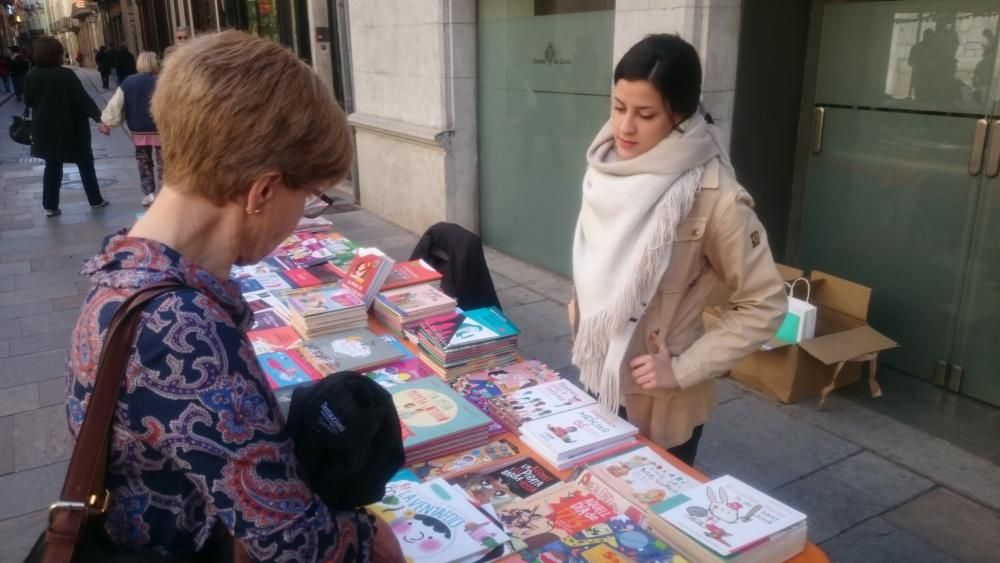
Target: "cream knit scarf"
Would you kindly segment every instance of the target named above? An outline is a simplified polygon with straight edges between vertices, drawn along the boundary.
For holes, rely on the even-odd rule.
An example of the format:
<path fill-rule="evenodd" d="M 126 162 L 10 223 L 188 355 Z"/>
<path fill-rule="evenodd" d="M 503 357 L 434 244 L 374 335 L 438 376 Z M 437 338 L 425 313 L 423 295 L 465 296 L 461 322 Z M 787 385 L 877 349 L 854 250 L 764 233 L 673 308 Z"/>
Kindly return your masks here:
<path fill-rule="evenodd" d="M 677 224 L 689 213 L 700 185 L 705 166 L 714 157 L 721 156 L 723 165 L 732 170 L 728 158 L 718 140 L 717 132 L 700 113 L 688 119 L 651 150 L 633 159 L 620 160 L 614 152 L 614 138 L 610 122 L 602 128 L 587 151 L 588 169 L 583 182 L 582 204 L 575 233 L 573 252 L 573 272 L 579 315 L 579 324 L 573 347 L 573 363 L 580 368 L 580 380 L 586 388 L 598 394 L 602 405 L 614 414 L 620 403 L 620 380 L 624 357 L 635 330 L 670 262 Z"/>

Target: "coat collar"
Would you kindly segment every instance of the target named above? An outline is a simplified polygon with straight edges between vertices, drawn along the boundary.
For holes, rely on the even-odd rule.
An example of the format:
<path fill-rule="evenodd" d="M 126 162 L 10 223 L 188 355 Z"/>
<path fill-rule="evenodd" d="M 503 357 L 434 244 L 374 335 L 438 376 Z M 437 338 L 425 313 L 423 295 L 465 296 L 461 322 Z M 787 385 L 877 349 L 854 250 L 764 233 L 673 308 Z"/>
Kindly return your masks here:
<path fill-rule="evenodd" d="M 718 189 L 720 182 L 720 166 L 718 158 L 713 158 L 705 165 L 705 169 L 702 176 L 701 187 L 703 189 Z"/>

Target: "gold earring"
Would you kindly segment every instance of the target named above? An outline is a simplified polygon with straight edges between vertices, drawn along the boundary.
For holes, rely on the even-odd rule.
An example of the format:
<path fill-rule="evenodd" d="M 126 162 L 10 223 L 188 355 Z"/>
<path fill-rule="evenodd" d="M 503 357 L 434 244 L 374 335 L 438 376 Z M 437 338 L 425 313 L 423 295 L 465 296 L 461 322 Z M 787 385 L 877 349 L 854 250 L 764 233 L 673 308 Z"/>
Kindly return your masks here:
<path fill-rule="evenodd" d="M 246 210 L 246 214 L 248 215 L 252 215 L 260 214 L 262 210 L 259 208 L 257 209 L 252 211 L 249 209 Z"/>

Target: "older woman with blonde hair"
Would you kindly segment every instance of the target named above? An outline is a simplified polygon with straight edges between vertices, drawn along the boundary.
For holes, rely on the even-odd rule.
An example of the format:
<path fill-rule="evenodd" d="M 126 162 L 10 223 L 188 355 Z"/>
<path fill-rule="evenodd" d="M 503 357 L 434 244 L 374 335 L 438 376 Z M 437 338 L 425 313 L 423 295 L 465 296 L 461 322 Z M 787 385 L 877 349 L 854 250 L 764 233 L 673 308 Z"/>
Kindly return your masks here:
<path fill-rule="evenodd" d="M 99 129 L 102 134 L 109 135 L 111 128 L 119 126 L 124 121 L 127 125 L 136 149 L 135 153 L 139 171 L 141 188 L 144 195 L 141 203 L 145 206 L 151 205 L 155 198 L 157 179 L 162 183 L 163 177 L 163 163 L 161 153 L 160 138 L 155 121 L 150 113 L 150 103 L 155 89 L 160 66 L 156 53 L 147 51 L 140 53 L 137 62 L 137 74 L 129 76 L 122 82 L 102 114 Z M 154 180 L 154 154 L 157 175 Z"/>
<path fill-rule="evenodd" d="M 283 46 L 241 32 L 231 31 L 194 38 L 173 52 L 159 76 L 151 110 L 163 142 L 164 182 L 155 202 L 130 230 L 111 235 L 83 270 L 93 281 L 70 342 L 68 414 L 70 431 L 77 436 L 92 400 L 101 349 L 117 308 L 139 293 L 171 287 L 143 304 L 134 333 L 113 335 L 128 340 L 128 363 L 113 416 L 104 484 L 109 493 L 103 528 L 117 549 L 186 558 L 213 548 L 213 538 L 231 536 L 256 561 L 402 561 L 401 549 L 388 525 L 363 509 L 336 510 L 326 505 L 308 486 L 273 395 L 246 334 L 254 315 L 229 273 L 234 265 L 256 264 L 292 233 L 312 196 L 320 197 L 346 175 L 352 162 L 351 138 L 345 116 L 316 74 Z M 246 61 L 254 61 L 254 72 L 247 72 Z"/>

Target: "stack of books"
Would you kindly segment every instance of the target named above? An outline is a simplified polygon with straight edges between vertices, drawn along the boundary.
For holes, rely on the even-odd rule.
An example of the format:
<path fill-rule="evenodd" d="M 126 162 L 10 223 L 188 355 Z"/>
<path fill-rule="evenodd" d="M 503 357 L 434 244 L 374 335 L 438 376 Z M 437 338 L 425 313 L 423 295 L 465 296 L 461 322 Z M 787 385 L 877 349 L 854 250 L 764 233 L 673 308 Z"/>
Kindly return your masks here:
<path fill-rule="evenodd" d="M 260 354 L 257 359 L 265 374 L 272 389 L 276 391 L 293 387 L 321 379 L 322 375 L 304 358 L 295 349 L 290 350 Z"/>
<path fill-rule="evenodd" d="M 515 363 L 518 328 L 495 307 L 491 307 L 463 312 L 455 312 L 430 318 L 420 323 L 418 333 L 421 357 L 440 377 L 452 382 L 461 376 L 472 372 L 506 366 Z"/>
<path fill-rule="evenodd" d="M 492 519 L 475 506 L 463 489 L 439 479 L 421 483 L 409 477 L 398 476 L 386 486 L 387 493 L 382 501 L 369 507 L 372 512 L 384 520 L 397 538 L 406 561 L 411 562 L 444 563 L 486 560 L 511 539 Z"/>
<path fill-rule="evenodd" d="M 622 498 L 644 510 L 652 517 L 657 517 L 650 508 L 672 496 L 698 486 L 699 482 L 646 446 L 638 446 L 587 465 L 576 481 L 595 493 L 600 498 Z"/>
<path fill-rule="evenodd" d="M 280 264 L 285 269 L 303 268 L 317 264 L 328 263 L 333 265 L 338 275 L 342 277 L 346 274 L 346 266 L 352 261 L 357 250 L 358 246 L 347 238 L 335 232 L 329 232 L 311 233 L 306 232 L 292 234 L 271 253 L 269 262 Z"/>
<path fill-rule="evenodd" d="M 418 463 L 439 457 L 455 451 L 480 445 L 488 441 L 491 420 L 438 378 L 430 377 L 394 386 L 388 389 L 392 397 L 401 421 L 404 447 L 408 464 Z"/>
<path fill-rule="evenodd" d="M 494 397 L 487 402 L 487 413 L 509 430 L 516 433 L 525 423 L 582 407 L 596 404 L 596 400 L 584 391 L 566 380 L 557 380 L 519 390 L 504 396 Z"/>
<path fill-rule="evenodd" d="M 560 479 L 548 470 L 536 460 L 528 456 L 520 456 L 499 467 L 473 468 L 460 474 L 451 476 L 446 479 L 451 484 L 461 487 L 481 507 L 494 514 L 496 510 L 511 502 L 530 497 L 561 483 Z"/>
<path fill-rule="evenodd" d="M 543 458 L 559 469 L 567 469 L 607 455 L 612 452 L 628 447 L 636 443 L 634 437 L 638 432 L 637 428 L 619 417 L 611 415 L 598 405 L 594 404 L 524 423 L 520 428 L 520 438 Z"/>
<path fill-rule="evenodd" d="M 443 276 L 423 260 L 415 260 L 396 264 L 393 269 L 382 288 L 384 291 L 422 284 L 431 284 L 438 287 Z"/>
<path fill-rule="evenodd" d="M 327 219 L 323 217 L 309 218 L 302 217 L 292 233 L 308 233 L 327 232 L 333 230 L 333 224 Z"/>
<path fill-rule="evenodd" d="M 367 309 L 363 300 L 352 291 L 336 285 L 329 285 L 313 288 L 296 290 L 283 293 L 281 297 L 290 317 L 292 327 L 306 338 L 313 338 L 317 336 L 367 326 Z"/>
<path fill-rule="evenodd" d="M 401 360 L 412 355 L 397 341 L 392 337 L 377 336 L 369 330 L 362 328 L 307 340 L 299 348 L 300 353 L 323 377 L 342 371 L 352 371 L 363 373 Z"/>
<path fill-rule="evenodd" d="M 344 288 L 352 291 L 365 302 L 366 309 L 371 306 L 386 280 L 389 276 L 395 264 L 394 260 L 375 248 L 359 248 L 346 273 L 342 284 Z"/>
<path fill-rule="evenodd" d="M 652 527 L 674 545 L 683 556 L 694 563 L 722 562 L 757 563 L 787 560 L 804 550 L 807 539 L 807 519 L 805 515 L 730 476 L 724 476 L 707 483 L 690 488 L 651 507 L 660 517 L 649 519 Z"/>
<path fill-rule="evenodd" d="M 384 325 L 400 338 L 406 338 L 415 333 L 420 322 L 425 319 L 453 312 L 457 305 L 456 301 L 429 283 L 381 292 L 375 300 L 374 314 Z"/>

